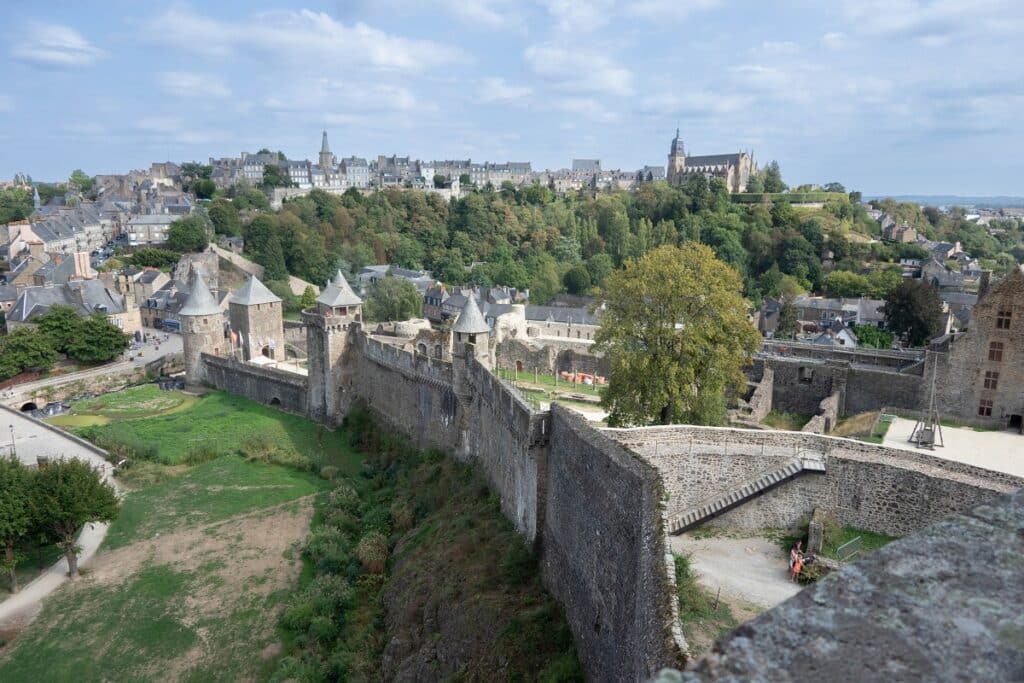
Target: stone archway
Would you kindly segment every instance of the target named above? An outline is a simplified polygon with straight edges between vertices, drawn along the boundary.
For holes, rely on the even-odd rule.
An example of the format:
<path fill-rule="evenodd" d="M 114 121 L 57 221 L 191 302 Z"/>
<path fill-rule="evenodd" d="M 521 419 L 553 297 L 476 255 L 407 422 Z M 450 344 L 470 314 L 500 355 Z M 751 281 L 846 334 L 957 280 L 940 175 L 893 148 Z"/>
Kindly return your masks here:
<path fill-rule="evenodd" d="M 268 405 L 277 407 L 281 406 L 281 400 L 277 397 L 273 397 L 270 401 Z"/>
<path fill-rule="evenodd" d="M 261 351 L 261 355 L 265 356 L 265 357 L 273 359 L 275 354 L 269 345 L 263 347 Z"/>
<path fill-rule="evenodd" d="M 21 412 L 29 412 L 34 411 L 39 409 L 36 403 L 32 401 L 29 401 L 22 405 L 20 409 Z"/>

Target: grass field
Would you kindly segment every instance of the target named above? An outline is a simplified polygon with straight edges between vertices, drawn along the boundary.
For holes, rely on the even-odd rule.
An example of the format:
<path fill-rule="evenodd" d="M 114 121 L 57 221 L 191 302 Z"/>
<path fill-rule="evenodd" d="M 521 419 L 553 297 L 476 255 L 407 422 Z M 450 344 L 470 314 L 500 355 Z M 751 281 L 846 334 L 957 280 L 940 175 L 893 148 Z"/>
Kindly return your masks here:
<path fill-rule="evenodd" d="M 312 495 L 328 485 L 314 475 L 279 466 L 248 462 L 229 456 L 195 467 L 165 484 L 129 493 L 96 560 L 80 580 L 65 585 L 47 601 L 38 619 L 0 657 L 0 680 L 8 682 L 114 680 L 237 680 L 266 677 L 278 643 L 276 616 L 297 581 L 300 569 L 297 549 L 307 531 L 312 514 Z"/>
<path fill-rule="evenodd" d="M 777 411 L 773 410 L 762 420 L 762 423 L 776 429 L 794 431 L 798 431 L 803 428 L 810 419 L 811 416 L 807 415 Z"/>
<path fill-rule="evenodd" d="M 342 472 L 353 474 L 358 472 L 360 459 L 349 447 L 341 432 L 332 432 L 304 418 L 279 411 L 240 397 L 220 392 L 212 392 L 198 399 L 178 392 L 162 392 L 150 384 L 107 395 L 98 399 L 77 403 L 72 406 L 73 413 L 93 411 L 101 416 L 115 419 L 107 424 L 74 428 L 75 433 L 117 453 L 167 464 L 199 461 L 226 454 L 245 452 L 250 453 L 271 449 L 287 459 L 337 467 Z M 189 400 L 173 405 L 169 403 L 183 398 Z M 147 412 L 151 415 L 143 419 L 142 414 Z"/>
<path fill-rule="evenodd" d="M 557 382 L 553 375 L 544 373 L 522 372 L 517 373 L 513 370 L 497 369 L 496 372 L 500 378 L 525 386 L 541 388 L 549 391 L 554 390 L 596 396 L 600 396 L 602 387 L 578 383 L 574 384 L 558 378 Z"/>

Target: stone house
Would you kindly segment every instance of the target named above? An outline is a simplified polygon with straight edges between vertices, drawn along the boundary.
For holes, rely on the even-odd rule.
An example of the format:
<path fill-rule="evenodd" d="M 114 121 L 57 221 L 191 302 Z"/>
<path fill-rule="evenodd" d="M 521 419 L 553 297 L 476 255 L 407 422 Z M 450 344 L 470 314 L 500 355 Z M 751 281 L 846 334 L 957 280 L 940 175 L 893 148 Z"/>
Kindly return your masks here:
<path fill-rule="evenodd" d="M 132 296 L 122 295 L 108 288 L 98 280 L 78 280 L 59 285 L 52 285 L 26 288 L 20 295 L 14 305 L 7 314 L 7 331 L 23 326 L 34 326 L 36 320 L 54 306 L 63 305 L 72 307 L 83 317 L 99 312 L 104 314 L 111 323 L 130 335 L 141 328 L 141 316 Z"/>
<path fill-rule="evenodd" d="M 1012 273 L 983 293 L 971 312 L 966 332 L 946 335 L 934 341 L 929 350 L 929 370 L 934 374 L 936 402 L 942 415 L 947 415 L 986 425 L 1021 428 L 1024 414 L 1024 273 L 1019 266 Z"/>

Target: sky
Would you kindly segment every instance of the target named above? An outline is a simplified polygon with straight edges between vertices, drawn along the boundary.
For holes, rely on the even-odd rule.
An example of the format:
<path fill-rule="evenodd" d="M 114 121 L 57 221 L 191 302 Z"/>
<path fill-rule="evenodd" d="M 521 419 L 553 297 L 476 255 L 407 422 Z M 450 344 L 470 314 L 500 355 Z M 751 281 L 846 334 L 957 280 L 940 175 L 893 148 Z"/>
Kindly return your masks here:
<path fill-rule="evenodd" d="M 750 150 L 759 164 L 777 159 L 789 184 L 838 182 L 868 194 L 1022 195 L 1024 172 L 1024 3 L 1019 0 L 793 0 L 785 2 L 746 0 L 351 0 L 347 2 L 224 0 L 213 3 L 59 0 L 6 0 L 0 30 L 0 179 L 24 171 L 38 180 L 63 179 L 76 167 L 91 174 L 122 172 L 160 160 L 203 160 L 271 147 L 293 158 L 316 158 L 324 129 L 337 156 L 397 154 L 426 159 L 471 158 L 475 161 L 531 161 L 535 169 L 568 167 L 572 158 L 600 158 L 604 168 L 636 169 L 645 164 L 663 165 L 677 126 L 690 154 L 711 154 Z"/>

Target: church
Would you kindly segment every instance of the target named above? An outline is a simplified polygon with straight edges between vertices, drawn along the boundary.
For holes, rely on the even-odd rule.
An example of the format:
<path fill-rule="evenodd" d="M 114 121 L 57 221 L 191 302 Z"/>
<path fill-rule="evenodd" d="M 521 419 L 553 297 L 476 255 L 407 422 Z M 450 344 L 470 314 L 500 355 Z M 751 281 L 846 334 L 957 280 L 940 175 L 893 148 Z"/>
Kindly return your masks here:
<path fill-rule="evenodd" d="M 748 180 L 758 171 L 751 155 L 746 152 L 727 154 L 696 156 L 686 156 L 683 143 L 677 128 L 675 137 L 672 141 L 668 157 L 667 178 L 670 183 L 681 184 L 692 174 L 701 174 L 709 178 L 721 178 L 731 193 L 740 193 L 746 191 Z"/>

